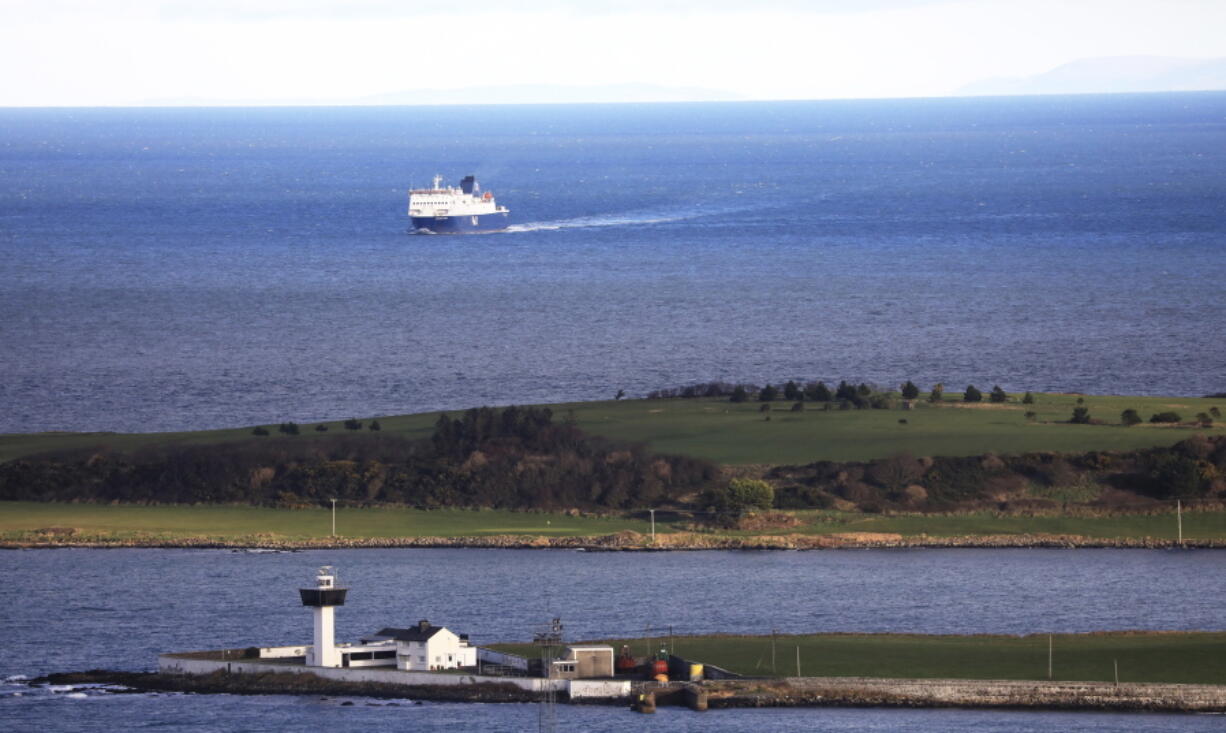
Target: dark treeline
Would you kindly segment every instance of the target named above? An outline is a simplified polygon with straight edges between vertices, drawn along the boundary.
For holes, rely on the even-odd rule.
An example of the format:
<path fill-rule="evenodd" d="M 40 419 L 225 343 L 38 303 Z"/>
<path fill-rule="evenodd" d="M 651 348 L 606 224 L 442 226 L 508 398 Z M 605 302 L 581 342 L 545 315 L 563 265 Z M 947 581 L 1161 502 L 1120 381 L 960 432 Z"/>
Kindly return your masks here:
<path fill-rule="evenodd" d="M 975 509 L 1044 510 L 1071 503 L 1108 508 L 1124 508 L 1155 500 L 1188 499 L 1226 500 L 1226 436 L 1209 437 L 1197 435 L 1171 446 L 1122 452 L 1095 451 L 1082 454 L 1059 454 L 1049 453 L 996 456 L 918 458 L 905 454 L 867 462 L 818 462 L 804 466 L 785 466 L 772 469 L 766 477 L 776 484 L 775 503 L 780 509 L 823 508 L 852 504 L 864 511 L 941 511 Z"/>
<path fill-rule="evenodd" d="M 472 408 L 456 418 L 441 416 L 430 439 L 414 440 L 385 431 L 269 441 L 261 439 L 219 445 L 159 446 L 125 454 L 104 450 L 29 457 L 0 464 L 0 500 L 166 503 L 245 503 L 270 506 L 325 504 L 332 498 L 356 504 L 392 503 L 425 506 L 622 509 L 656 505 L 700 489 L 718 474 L 715 465 L 698 459 L 653 454 L 639 445 L 621 445 L 586 434 L 568 422 L 556 423 L 549 408 Z"/>
<path fill-rule="evenodd" d="M 915 395 L 882 390 L 878 386 L 867 383 L 854 384 L 844 380 L 834 387 L 829 387 L 822 381 L 804 381 L 790 380 L 779 384 L 768 383 L 762 386 L 752 383 L 732 383 L 717 381 L 657 390 L 648 393 L 647 399 L 696 398 L 725 398 L 732 402 L 760 402 L 767 403 L 776 401 L 825 403 L 844 409 L 887 409 L 897 406 L 897 398 L 914 399 L 918 393 L 916 388 Z"/>

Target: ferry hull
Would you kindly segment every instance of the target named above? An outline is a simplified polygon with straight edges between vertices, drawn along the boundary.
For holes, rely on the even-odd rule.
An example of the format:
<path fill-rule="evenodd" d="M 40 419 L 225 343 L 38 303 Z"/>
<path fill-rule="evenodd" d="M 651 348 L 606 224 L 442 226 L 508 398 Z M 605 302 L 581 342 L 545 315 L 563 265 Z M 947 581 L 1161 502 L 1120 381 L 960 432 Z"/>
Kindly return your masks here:
<path fill-rule="evenodd" d="M 410 217 L 412 226 L 417 232 L 443 234 L 495 232 L 506 229 L 509 224 L 509 217 L 508 212 L 497 212 L 488 214 L 440 217 Z"/>

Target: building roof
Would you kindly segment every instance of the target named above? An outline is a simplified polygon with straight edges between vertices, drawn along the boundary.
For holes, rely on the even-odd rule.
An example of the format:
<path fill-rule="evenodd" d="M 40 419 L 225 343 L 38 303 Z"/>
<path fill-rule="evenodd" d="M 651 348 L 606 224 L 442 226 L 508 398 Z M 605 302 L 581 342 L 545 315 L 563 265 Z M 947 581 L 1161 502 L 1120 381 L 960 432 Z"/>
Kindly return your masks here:
<path fill-rule="evenodd" d="M 398 628 L 390 627 L 382 629 L 373 636 L 378 637 L 385 637 L 394 639 L 398 641 L 421 642 L 429 639 L 439 632 L 445 630 L 445 627 L 433 626 L 425 620 L 421 620 L 416 626 L 408 628 Z"/>

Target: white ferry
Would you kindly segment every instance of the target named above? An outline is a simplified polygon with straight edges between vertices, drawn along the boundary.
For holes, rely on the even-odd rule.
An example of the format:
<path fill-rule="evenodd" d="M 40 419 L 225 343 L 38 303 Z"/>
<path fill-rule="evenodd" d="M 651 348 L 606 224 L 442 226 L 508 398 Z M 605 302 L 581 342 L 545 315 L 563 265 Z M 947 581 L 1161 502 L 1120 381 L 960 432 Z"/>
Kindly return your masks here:
<path fill-rule="evenodd" d="M 459 188 L 444 186 L 442 176 L 435 175 L 432 188 L 410 190 L 408 211 L 414 231 L 422 233 L 465 233 L 498 231 L 507 228 L 509 221 L 509 210 L 497 204 L 491 192 L 482 193 L 474 175 L 467 176 L 462 180 Z"/>

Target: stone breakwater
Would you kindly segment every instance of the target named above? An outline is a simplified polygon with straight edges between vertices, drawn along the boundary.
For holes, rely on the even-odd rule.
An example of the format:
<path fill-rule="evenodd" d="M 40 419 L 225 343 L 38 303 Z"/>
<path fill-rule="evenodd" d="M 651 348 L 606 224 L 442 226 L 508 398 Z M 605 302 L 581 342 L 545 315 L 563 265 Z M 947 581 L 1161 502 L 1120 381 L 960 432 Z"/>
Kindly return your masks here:
<path fill-rule="evenodd" d="M 1226 548 L 1226 540 L 1188 540 L 1181 543 L 1163 538 L 1101 538 L 1067 534 L 1032 534 L 937 536 L 858 532 L 824 534 L 728 535 L 680 532 L 650 536 L 630 531 L 598 536 L 493 535 L 444 537 L 396 537 L 362 538 L 327 537 L 303 539 L 261 535 L 233 537 L 185 537 L 85 535 L 73 532 L 30 531 L 0 541 L 0 549 L 73 548 L 110 548 L 133 547 L 277 550 L 356 548 L 458 548 L 559 549 L 596 551 L 789 550 L 892 548 L 1174 548 Z"/>
<path fill-rule="evenodd" d="M 996 680 L 828 678 L 789 678 L 756 683 L 752 681 L 725 682 L 709 688 L 708 704 L 710 708 L 804 706 L 885 706 L 930 707 L 1019 708 L 1154 712 L 1226 712 L 1226 686 L 1144 683 L 1065 682 Z"/>
<path fill-rule="evenodd" d="M 748 707 L 948 707 L 1206 713 L 1226 713 L 1226 686 L 1144 683 L 1062 682 L 991 680 L 833 678 L 790 678 L 766 680 L 710 681 L 688 685 L 703 693 L 709 709 Z M 29 684 L 118 685 L 137 691 L 171 691 L 210 694 L 279 694 L 353 696 L 462 702 L 529 702 L 539 695 L 509 685 L 489 684 L 450 687 L 328 680 L 309 673 L 228 674 L 220 671 L 209 674 L 136 673 L 95 670 L 87 672 L 57 674 L 33 680 Z M 625 697 L 584 700 L 590 704 L 625 705 Z M 678 696 L 670 702 L 665 695 L 660 704 L 683 704 Z M 644 686 L 640 691 L 649 692 L 658 688 Z"/>

